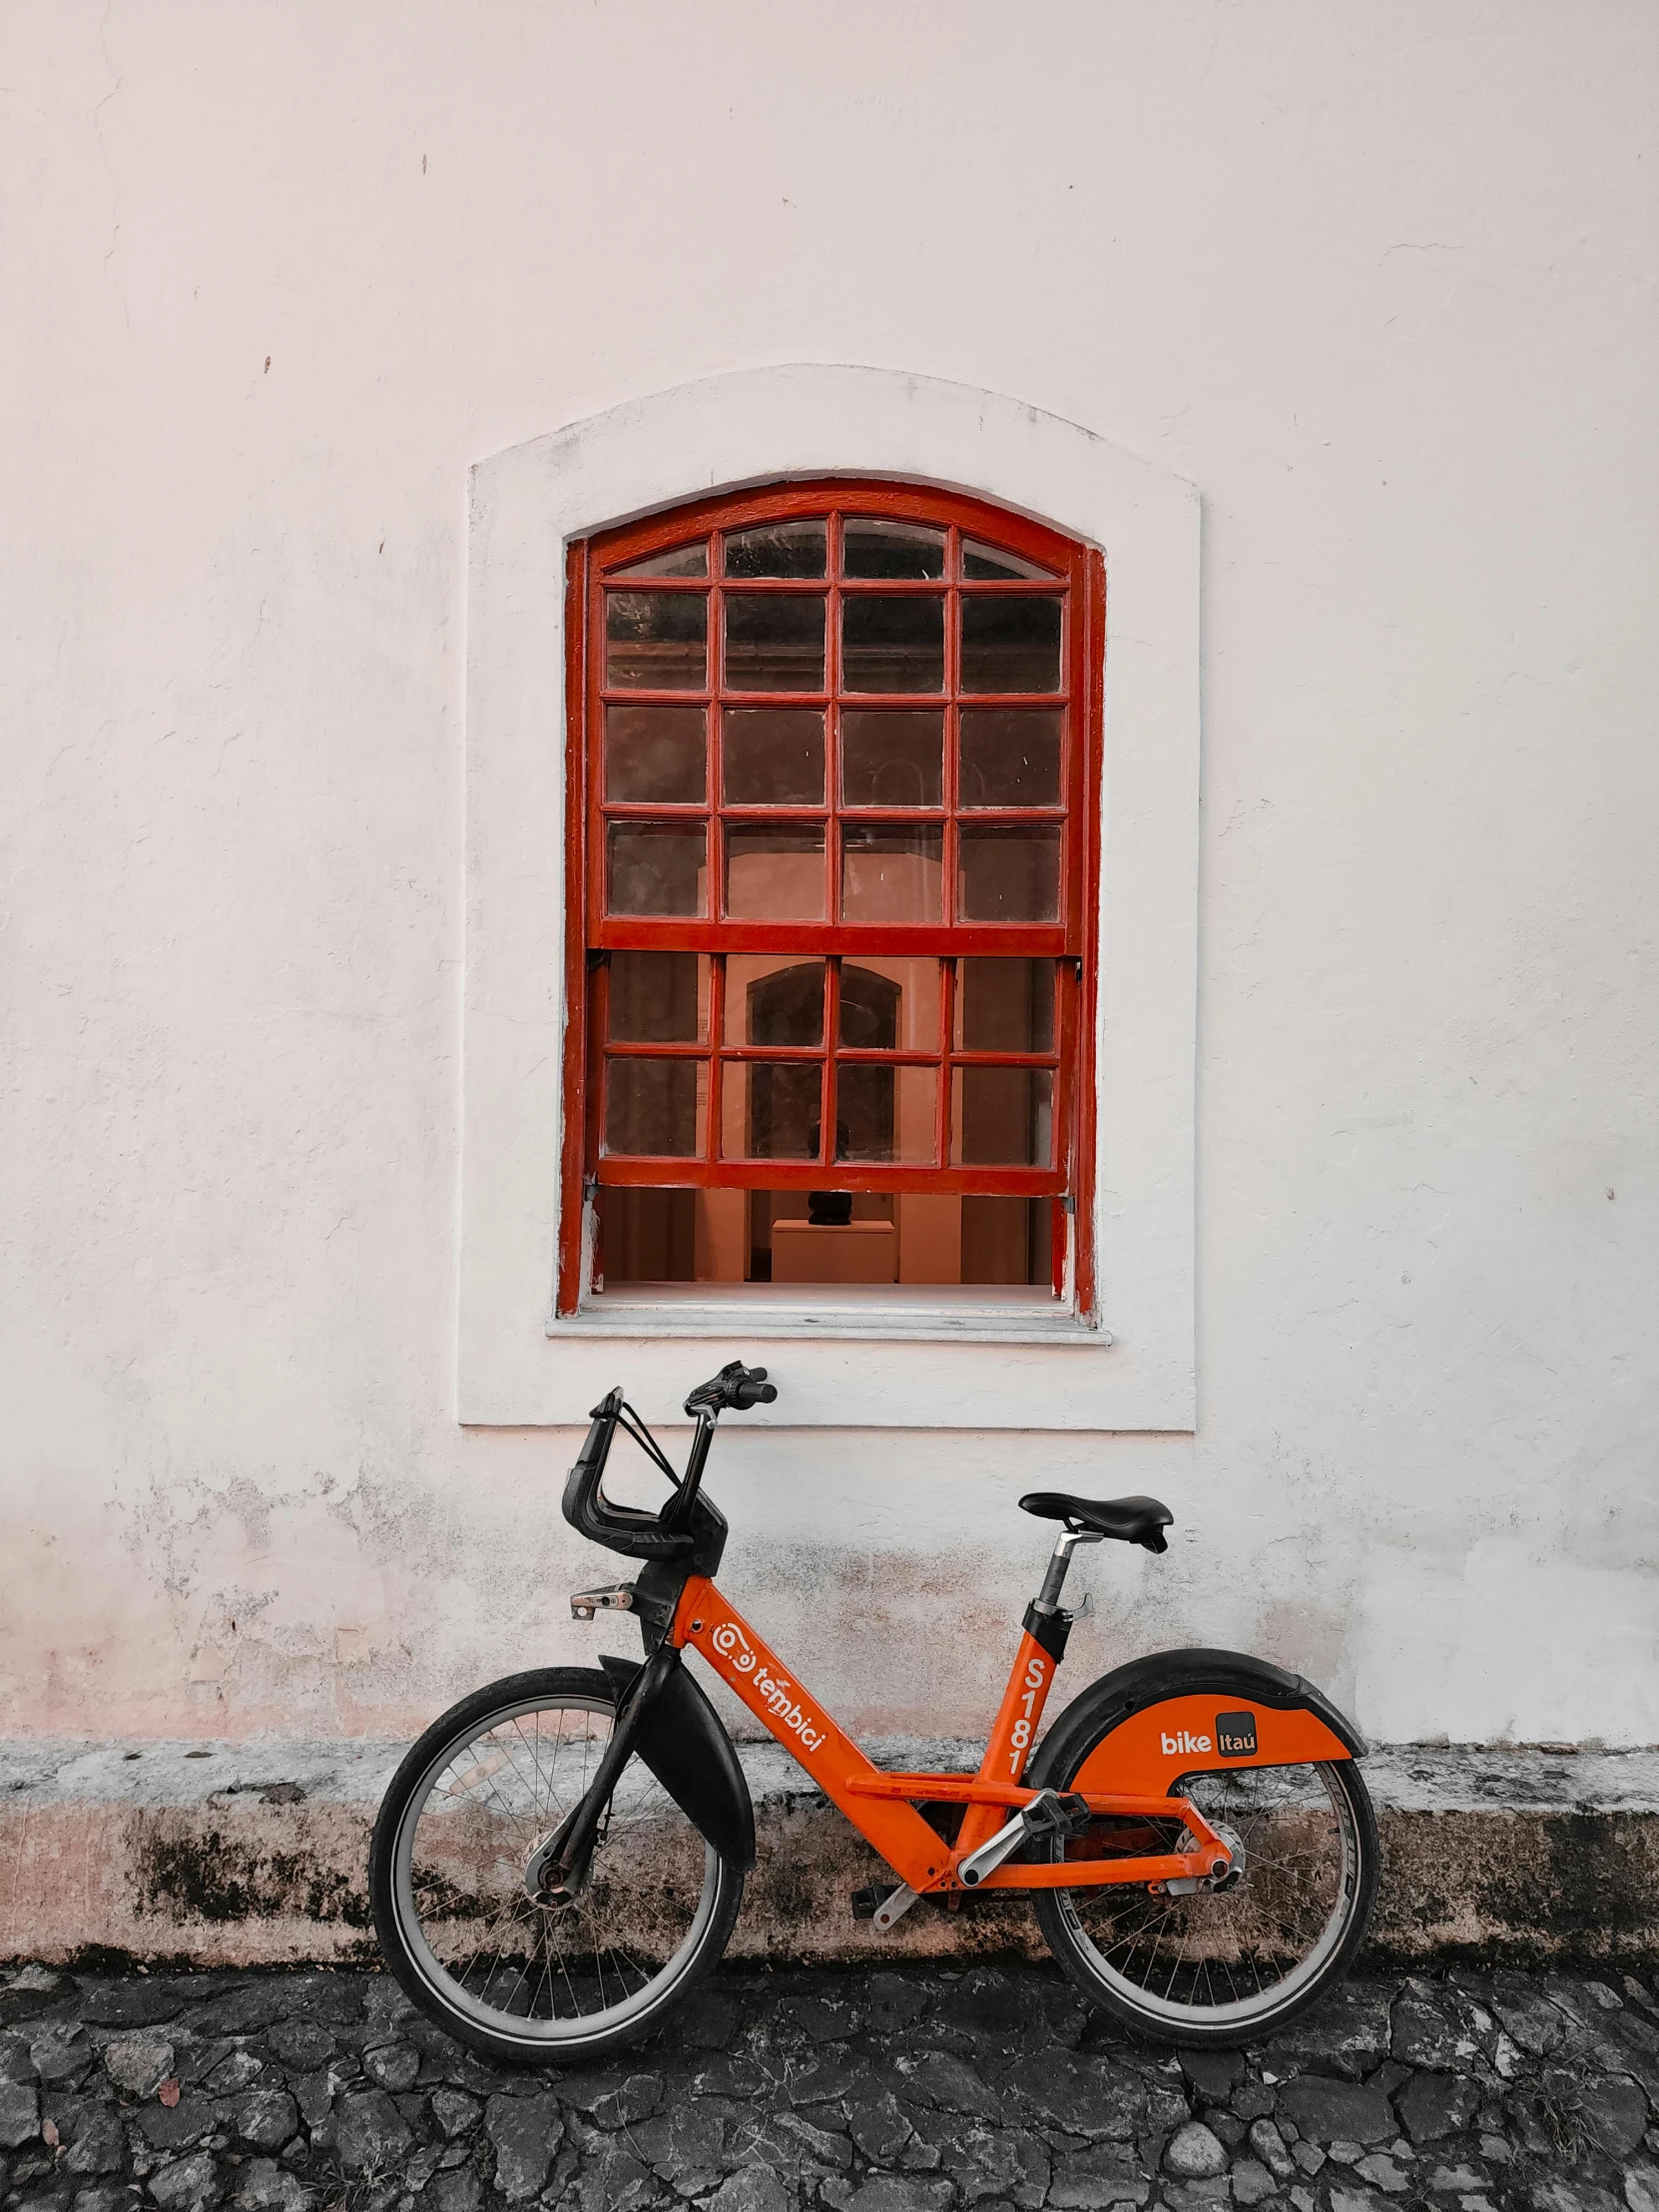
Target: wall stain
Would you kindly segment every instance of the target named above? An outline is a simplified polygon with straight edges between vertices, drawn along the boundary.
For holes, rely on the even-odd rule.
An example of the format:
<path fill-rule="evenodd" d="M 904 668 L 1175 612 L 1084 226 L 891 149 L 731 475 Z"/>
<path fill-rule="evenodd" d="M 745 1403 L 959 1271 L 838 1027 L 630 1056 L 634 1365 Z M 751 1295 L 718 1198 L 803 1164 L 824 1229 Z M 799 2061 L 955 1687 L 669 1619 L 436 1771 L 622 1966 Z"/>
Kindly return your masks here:
<path fill-rule="evenodd" d="M 204 1830 L 187 1821 L 172 1821 L 163 1816 L 143 1816 L 130 1826 L 129 1839 L 136 1915 L 169 1920 L 179 1927 L 193 1921 L 220 1924 L 291 1918 L 317 1925 L 337 1924 L 365 1930 L 371 1923 L 366 1892 L 358 1880 L 311 1849 L 259 1850 L 212 1826 Z"/>

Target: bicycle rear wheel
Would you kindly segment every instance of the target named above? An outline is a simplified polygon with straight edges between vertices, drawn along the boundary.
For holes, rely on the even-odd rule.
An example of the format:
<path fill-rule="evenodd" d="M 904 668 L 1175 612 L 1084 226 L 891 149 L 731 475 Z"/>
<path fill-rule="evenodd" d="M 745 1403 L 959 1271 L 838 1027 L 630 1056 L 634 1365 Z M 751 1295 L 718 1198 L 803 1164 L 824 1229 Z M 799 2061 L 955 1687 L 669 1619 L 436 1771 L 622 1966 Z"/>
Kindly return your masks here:
<path fill-rule="evenodd" d="M 1168 1782 L 1170 1796 L 1187 1798 L 1228 1843 L 1238 1872 L 1226 1887 L 1177 1896 L 1142 1884 L 1034 1893 L 1038 1922 L 1057 1962 L 1090 2000 L 1141 2036 L 1182 2046 L 1233 2045 L 1266 2035 L 1295 2017 L 1347 1970 L 1364 1939 L 1380 1877 L 1381 1851 L 1375 1817 L 1363 1778 L 1351 1759 L 1269 1767 L 1200 1767 Z M 1186 1848 L 1182 1821 L 1171 1817 L 1100 1818 L 1079 1838 L 1054 1840 L 1047 1857 L 1157 1856 Z M 1029 1780 L 1066 1790 L 1120 1716 L 1093 1727 L 1060 1722 L 1037 1756 Z M 1219 1675 L 1210 1686 L 1219 1699 L 1246 1696 L 1249 1686 Z M 1181 1689 L 1200 1687 L 1184 1675 Z"/>
<path fill-rule="evenodd" d="M 376 1933 L 388 1964 L 414 2003 L 461 2040 L 511 2064 L 551 2064 L 600 2055 L 648 2033 L 721 1956 L 742 1903 L 743 1871 L 720 1856 L 637 1758 L 623 1769 L 594 1854 L 590 1882 L 574 1906 L 560 1910 L 534 1903 L 524 1888 L 528 1859 L 581 1797 L 615 1722 L 615 1692 L 603 1672 L 550 1668 L 507 1678 L 462 1700 L 428 1729 L 402 1762 L 379 1808 L 370 1851 L 369 1886 Z"/>

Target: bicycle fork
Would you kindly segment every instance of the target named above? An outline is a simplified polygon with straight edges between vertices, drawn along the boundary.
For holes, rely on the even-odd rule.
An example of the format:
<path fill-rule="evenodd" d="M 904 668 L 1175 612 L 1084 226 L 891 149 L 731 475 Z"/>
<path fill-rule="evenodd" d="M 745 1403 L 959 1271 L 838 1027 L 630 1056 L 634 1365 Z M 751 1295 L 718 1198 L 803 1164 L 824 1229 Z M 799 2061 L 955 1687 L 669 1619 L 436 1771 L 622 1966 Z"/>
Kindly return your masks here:
<path fill-rule="evenodd" d="M 664 1641 L 657 1646 L 634 1679 L 617 1714 L 616 1724 L 590 1784 L 580 1801 L 526 1863 L 523 1887 L 532 1905 L 571 1907 L 586 1885 L 594 1849 L 617 1782 L 633 1752 L 650 1711 L 681 1662 L 679 1650 Z"/>

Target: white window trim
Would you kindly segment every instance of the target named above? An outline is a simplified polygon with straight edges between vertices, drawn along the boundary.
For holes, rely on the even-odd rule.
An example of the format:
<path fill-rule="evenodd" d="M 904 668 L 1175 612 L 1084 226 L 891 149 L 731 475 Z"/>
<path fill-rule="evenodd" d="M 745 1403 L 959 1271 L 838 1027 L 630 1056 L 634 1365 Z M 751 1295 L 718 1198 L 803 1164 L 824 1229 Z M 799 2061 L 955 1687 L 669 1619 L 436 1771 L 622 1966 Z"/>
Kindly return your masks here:
<path fill-rule="evenodd" d="M 781 1424 L 1184 1430 L 1195 1426 L 1194 1147 L 1199 774 L 1199 498 L 1193 486 L 1064 419 L 972 387 L 873 368 L 804 364 L 733 372 L 655 394 L 492 455 L 471 470 L 466 693 L 466 919 L 457 1406 L 463 1424 L 569 1425 L 617 1380 L 651 1419 L 673 1418 L 688 1386 L 731 1356 L 770 1366 L 781 1400 L 747 1417 Z M 742 486 L 833 474 L 886 476 L 979 494 L 1048 522 L 1104 551 L 1107 583 L 1095 1205 L 1099 1330 L 1060 1313 L 996 1316 L 994 1290 L 977 1320 L 911 1297 L 838 1326 L 825 1309 L 741 1293 L 633 1302 L 551 1319 L 558 1227 L 564 1001 L 565 555 L 569 542 L 667 505 Z"/>

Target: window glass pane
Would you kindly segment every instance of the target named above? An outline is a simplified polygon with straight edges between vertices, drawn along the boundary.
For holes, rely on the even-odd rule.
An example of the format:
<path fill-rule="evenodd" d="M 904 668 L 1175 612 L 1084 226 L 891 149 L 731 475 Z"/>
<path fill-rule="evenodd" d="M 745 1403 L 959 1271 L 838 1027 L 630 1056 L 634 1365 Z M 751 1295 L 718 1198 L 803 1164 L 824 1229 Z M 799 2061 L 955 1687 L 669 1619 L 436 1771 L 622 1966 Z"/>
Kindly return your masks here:
<path fill-rule="evenodd" d="M 943 691 L 943 599 L 926 596 L 858 595 L 842 599 L 842 685 L 846 691 L 868 693 L 938 693 Z"/>
<path fill-rule="evenodd" d="M 1002 830 L 971 828 L 964 823 L 958 836 L 958 914 L 962 920 L 993 922 L 1052 921 L 1059 919 L 1060 830 Z"/>
<path fill-rule="evenodd" d="M 640 1043 L 696 1042 L 702 1038 L 706 1029 L 710 964 L 708 958 L 691 952 L 619 950 L 610 954 L 608 986 L 608 1035 L 614 1041 Z"/>
<path fill-rule="evenodd" d="M 730 1158 L 809 1160 L 819 1157 L 822 1104 L 823 1062 L 730 1062 L 723 1065 L 723 1153 Z"/>
<path fill-rule="evenodd" d="M 944 575 L 944 530 L 912 522 L 848 517 L 844 524 L 842 568 L 844 576 L 856 578 L 927 579 Z"/>
<path fill-rule="evenodd" d="M 726 709 L 722 719 L 722 771 L 725 802 L 730 805 L 761 806 L 824 806 L 826 796 L 825 755 L 825 718 L 822 710 L 767 709 Z"/>
<path fill-rule="evenodd" d="M 962 576 L 966 580 L 1028 580 L 1033 581 L 1050 580 L 1055 573 L 1026 559 L 983 543 L 963 538 L 961 549 Z"/>
<path fill-rule="evenodd" d="M 970 693 L 1052 693 L 1060 688 L 1061 601 L 1056 597 L 1029 597 L 1021 595 L 967 596 L 961 597 L 961 690 Z"/>
<path fill-rule="evenodd" d="M 726 907 L 730 917 L 748 919 L 824 919 L 827 911 L 824 828 L 782 828 L 730 825 L 726 832 Z"/>
<path fill-rule="evenodd" d="M 963 809 L 988 808 L 1057 807 L 1061 804 L 1061 753 L 1062 709 L 963 709 L 960 719 L 958 803 Z"/>
<path fill-rule="evenodd" d="M 612 801 L 659 804 L 706 804 L 706 714 L 704 708 L 612 704 L 605 709 L 605 796 Z"/>
<path fill-rule="evenodd" d="M 937 1068 L 838 1062 L 836 1066 L 836 1160 L 847 1162 L 930 1164 L 934 1159 Z"/>
<path fill-rule="evenodd" d="M 630 1056 L 609 1058 L 606 1067 L 605 1151 L 610 1154 L 652 1157 L 690 1157 L 700 1152 L 699 1133 L 707 1085 L 707 1062 L 698 1057 L 656 1058 Z"/>
<path fill-rule="evenodd" d="M 961 1051 L 1044 1053 L 1054 1050 L 1055 964 L 1050 960 L 1015 958 L 968 958 L 958 962 L 955 1008 L 955 1046 Z"/>
<path fill-rule="evenodd" d="M 816 595 L 778 594 L 729 594 L 725 601 L 727 687 L 738 691 L 819 692 L 824 691 L 825 645 L 825 599 Z"/>
<path fill-rule="evenodd" d="M 952 1129 L 952 1162 L 963 1165 L 1006 1166 L 1047 1166 L 1051 1164 L 1052 1073 L 1045 1069 L 975 1066 L 953 1070 Z"/>
<path fill-rule="evenodd" d="M 912 829 L 863 827 L 847 823 L 842 828 L 841 918 L 854 922 L 937 922 L 942 916 L 942 830 L 934 826 Z"/>
<path fill-rule="evenodd" d="M 733 1045 L 815 1048 L 823 1046 L 826 961 L 774 954 L 728 955 L 725 992 L 725 1041 Z"/>
<path fill-rule="evenodd" d="M 840 717 L 842 804 L 854 807 L 939 807 L 942 801 L 943 710 L 847 710 Z"/>
<path fill-rule="evenodd" d="M 612 572 L 615 577 L 626 580 L 700 578 L 708 574 L 708 549 L 706 540 L 662 552 Z"/>
<path fill-rule="evenodd" d="M 939 961 L 930 957 L 873 957 L 843 958 L 840 969 L 838 1043 L 859 1050 L 937 1051 L 939 1031 Z"/>
<path fill-rule="evenodd" d="M 708 602 L 705 593 L 608 592 L 606 684 L 611 689 L 702 690 L 706 688 Z"/>
<path fill-rule="evenodd" d="M 823 518 L 771 524 L 727 534 L 724 543 L 724 573 L 730 578 L 821 578 L 827 574 L 827 525 Z"/>
<path fill-rule="evenodd" d="M 611 822 L 608 834 L 607 908 L 613 915 L 694 916 L 706 913 L 707 832 L 703 825 Z"/>

